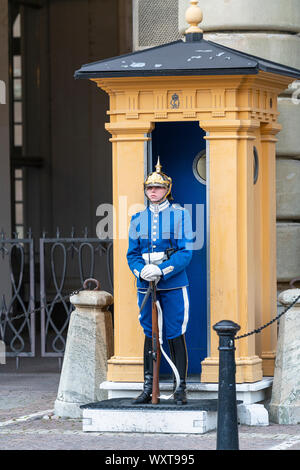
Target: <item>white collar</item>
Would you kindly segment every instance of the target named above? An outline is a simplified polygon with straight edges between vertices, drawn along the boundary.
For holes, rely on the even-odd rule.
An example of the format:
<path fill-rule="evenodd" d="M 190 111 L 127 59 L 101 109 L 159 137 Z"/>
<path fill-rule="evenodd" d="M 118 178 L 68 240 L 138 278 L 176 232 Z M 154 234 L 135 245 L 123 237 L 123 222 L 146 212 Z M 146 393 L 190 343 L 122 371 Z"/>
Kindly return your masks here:
<path fill-rule="evenodd" d="M 150 202 L 149 207 L 150 211 L 153 212 L 157 213 L 162 211 L 169 207 L 170 205 L 169 201 L 167 200 L 166 200 L 160 204 L 154 204 Z"/>

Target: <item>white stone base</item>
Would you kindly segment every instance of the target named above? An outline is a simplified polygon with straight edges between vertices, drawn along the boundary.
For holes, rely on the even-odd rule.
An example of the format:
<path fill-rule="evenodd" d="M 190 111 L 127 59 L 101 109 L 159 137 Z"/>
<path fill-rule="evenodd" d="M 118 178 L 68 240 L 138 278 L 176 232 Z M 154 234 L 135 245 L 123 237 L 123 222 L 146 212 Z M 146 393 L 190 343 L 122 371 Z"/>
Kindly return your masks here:
<path fill-rule="evenodd" d="M 139 410 L 119 410 L 85 409 L 82 410 L 83 424 L 83 432 L 110 432 L 153 433 L 175 433 L 202 434 L 217 429 L 217 411 L 205 411 L 185 410 L 184 407 L 180 410 Z M 250 426 L 269 426 L 269 421 L 268 413 L 262 404 L 253 404 L 249 405 L 239 404 L 237 407 L 238 423 Z"/>
<path fill-rule="evenodd" d="M 82 411 L 80 408 L 81 405 L 84 405 L 84 403 L 73 402 L 67 402 L 56 399 L 55 402 L 54 409 L 54 413 L 55 415 L 60 417 L 77 418 L 81 418 L 82 416 Z"/>
<path fill-rule="evenodd" d="M 250 426 L 265 426 L 269 425 L 269 418 L 268 413 L 265 407 L 261 404 L 251 404 L 249 405 L 241 404 L 237 406 L 238 418 L 239 424 L 244 424 Z"/>
<path fill-rule="evenodd" d="M 284 404 L 286 403 L 280 404 L 276 404 L 271 402 L 269 410 L 270 416 L 271 421 L 275 423 L 287 425 L 295 425 L 300 423 L 300 406 L 290 405 Z"/>
<path fill-rule="evenodd" d="M 83 409 L 83 431 L 111 432 L 150 433 L 173 433 L 202 434 L 216 429 L 217 423 L 217 413 L 212 411 L 176 410 L 123 410 Z"/>
<path fill-rule="evenodd" d="M 273 377 L 264 377 L 261 381 L 250 383 L 236 384 L 237 400 L 243 402 L 243 404 L 251 404 L 260 402 L 266 400 L 271 390 L 273 381 Z M 100 388 L 108 392 L 108 399 L 117 398 L 134 398 L 143 390 L 143 383 L 123 382 L 111 382 L 107 381 L 101 383 Z M 192 381 L 187 383 L 187 395 L 188 399 L 218 399 L 218 383 L 203 383 Z M 160 392 L 167 395 L 172 393 L 172 382 L 162 381 L 160 384 Z"/>
<path fill-rule="evenodd" d="M 217 429 L 217 411 L 185 410 L 184 406 L 179 410 L 150 410 L 140 409 L 135 410 L 82 408 L 83 431 L 90 432 L 125 432 L 173 433 L 202 434 Z M 261 381 L 253 383 L 236 384 L 237 400 L 243 402 L 237 406 L 238 418 L 239 423 L 251 426 L 264 426 L 269 424 L 268 413 L 263 405 L 255 403 L 265 400 L 272 386 L 273 377 L 265 377 Z M 134 398 L 140 393 L 143 387 L 142 383 L 106 382 L 101 383 L 100 388 L 108 392 L 108 399 L 121 398 Z M 194 382 L 187 382 L 187 392 L 188 400 L 198 399 L 218 399 L 218 384 Z M 160 394 L 169 396 L 172 392 L 172 383 L 167 381 L 160 381 Z"/>

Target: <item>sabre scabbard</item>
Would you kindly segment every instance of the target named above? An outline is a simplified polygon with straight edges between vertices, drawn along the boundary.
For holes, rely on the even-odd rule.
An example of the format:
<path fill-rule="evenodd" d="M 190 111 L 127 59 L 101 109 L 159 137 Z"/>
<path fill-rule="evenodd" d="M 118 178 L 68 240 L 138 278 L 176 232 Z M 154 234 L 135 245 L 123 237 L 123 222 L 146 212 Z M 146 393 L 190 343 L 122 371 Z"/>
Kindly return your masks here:
<path fill-rule="evenodd" d="M 159 331 L 158 324 L 158 315 L 156 301 L 156 287 L 155 282 L 151 282 L 152 296 L 152 341 L 153 375 L 152 398 L 152 404 L 157 404 L 159 401 L 159 379 L 160 357 Z"/>

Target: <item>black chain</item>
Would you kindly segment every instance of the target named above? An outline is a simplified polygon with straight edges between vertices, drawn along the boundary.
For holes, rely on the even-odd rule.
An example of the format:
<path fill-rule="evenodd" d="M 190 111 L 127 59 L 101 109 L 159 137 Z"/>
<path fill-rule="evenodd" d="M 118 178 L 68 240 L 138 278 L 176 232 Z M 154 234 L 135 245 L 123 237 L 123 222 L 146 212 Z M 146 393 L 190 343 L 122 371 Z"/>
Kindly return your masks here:
<path fill-rule="evenodd" d="M 44 308 L 50 307 L 55 304 L 63 301 L 69 299 L 72 295 L 77 295 L 80 291 L 85 290 L 85 287 L 83 287 L 78 289 L 67 295 L 60 297 L 58 300 L 50 302 L 47 304 L 45 304 L 40 307 L 34 309 L 29 312 L 17 315 L 17 316 L 9 318 L 9 322 L 11 322 L 18 319 L 29 316 L 37 312 L 42 310 Z M 0 321 L 0 325 L 4 324 L 5 320 L 1 323 Z M 0 311 L 0 315 L 1 317 L 1 313 Z"/>
<path fill-rule="evenodd" d="M 287 308 L 280 313 L 273 319 L 264 325 L 247 333 L 243 335 L 237 336 L 234 339 L 236 340 L 247 337 L 253 334 L 258 333 L 259 333 L 264 329 L 276 321 L 290 309 L 295 305 L 300 298 L 300 295 L 295 298 L 295 299 Z"/>
<path fill-rule="evenodd" d="M 295 305 L 300 298 L 300 295 L 295 298 L 295 299 L 289 306 L 270 321 L 260 327 L 240 336 L 237 336 L 233 339 L 237 340 L 259 333 L 264 329 L 269 326 L 275 322 L 289 310 Z M 42 310 L 42 308 L 46 308 L 51 306 L 62 301 L 70 298 L 71 296 L 76 295 L 81 291 L 86 289 L 85 285 L 84 287 L 78 289 L 69 294 L 64 296 L 53 302 L 53 301 L 41 307 L 36 308 L 29 312 L 24 313 L 9 319 L 10 322 L 25 317 L 23 316 L 28 316 L 34 313 Z"/>

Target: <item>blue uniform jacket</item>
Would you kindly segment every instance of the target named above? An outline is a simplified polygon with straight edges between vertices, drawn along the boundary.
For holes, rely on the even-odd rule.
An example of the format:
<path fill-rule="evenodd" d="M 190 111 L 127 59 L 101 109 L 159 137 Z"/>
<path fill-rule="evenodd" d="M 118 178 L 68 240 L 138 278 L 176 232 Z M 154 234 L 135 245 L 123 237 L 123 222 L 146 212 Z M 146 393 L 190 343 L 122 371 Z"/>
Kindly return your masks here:
<path fill-rule="evenodd" d="M 137 285 L 138 289 L 147 289 L 150 283 L 140 278 L 140 272 L 146 264 L 141 254 L 152 252 L 163 252 L 171 247 L 176 250 L 169 258 L 158 265 L 162 272 L 162 276 L 157 285 L 158 290 L 179 288 L 189 284 L 185 268 L 187 267 L 191 260 L 192 256 L 192 243 L 193 239 L 191 219 L 188 211 L 177 204 L 170 204 L 168 200 L 158 205 L 150 204 L 148 208 L 141 212 L 136 213 L 132 217 L 129 230 L 129 245 L 127 255 L 127 259 L 129 267 L 137 279 Z"/>

